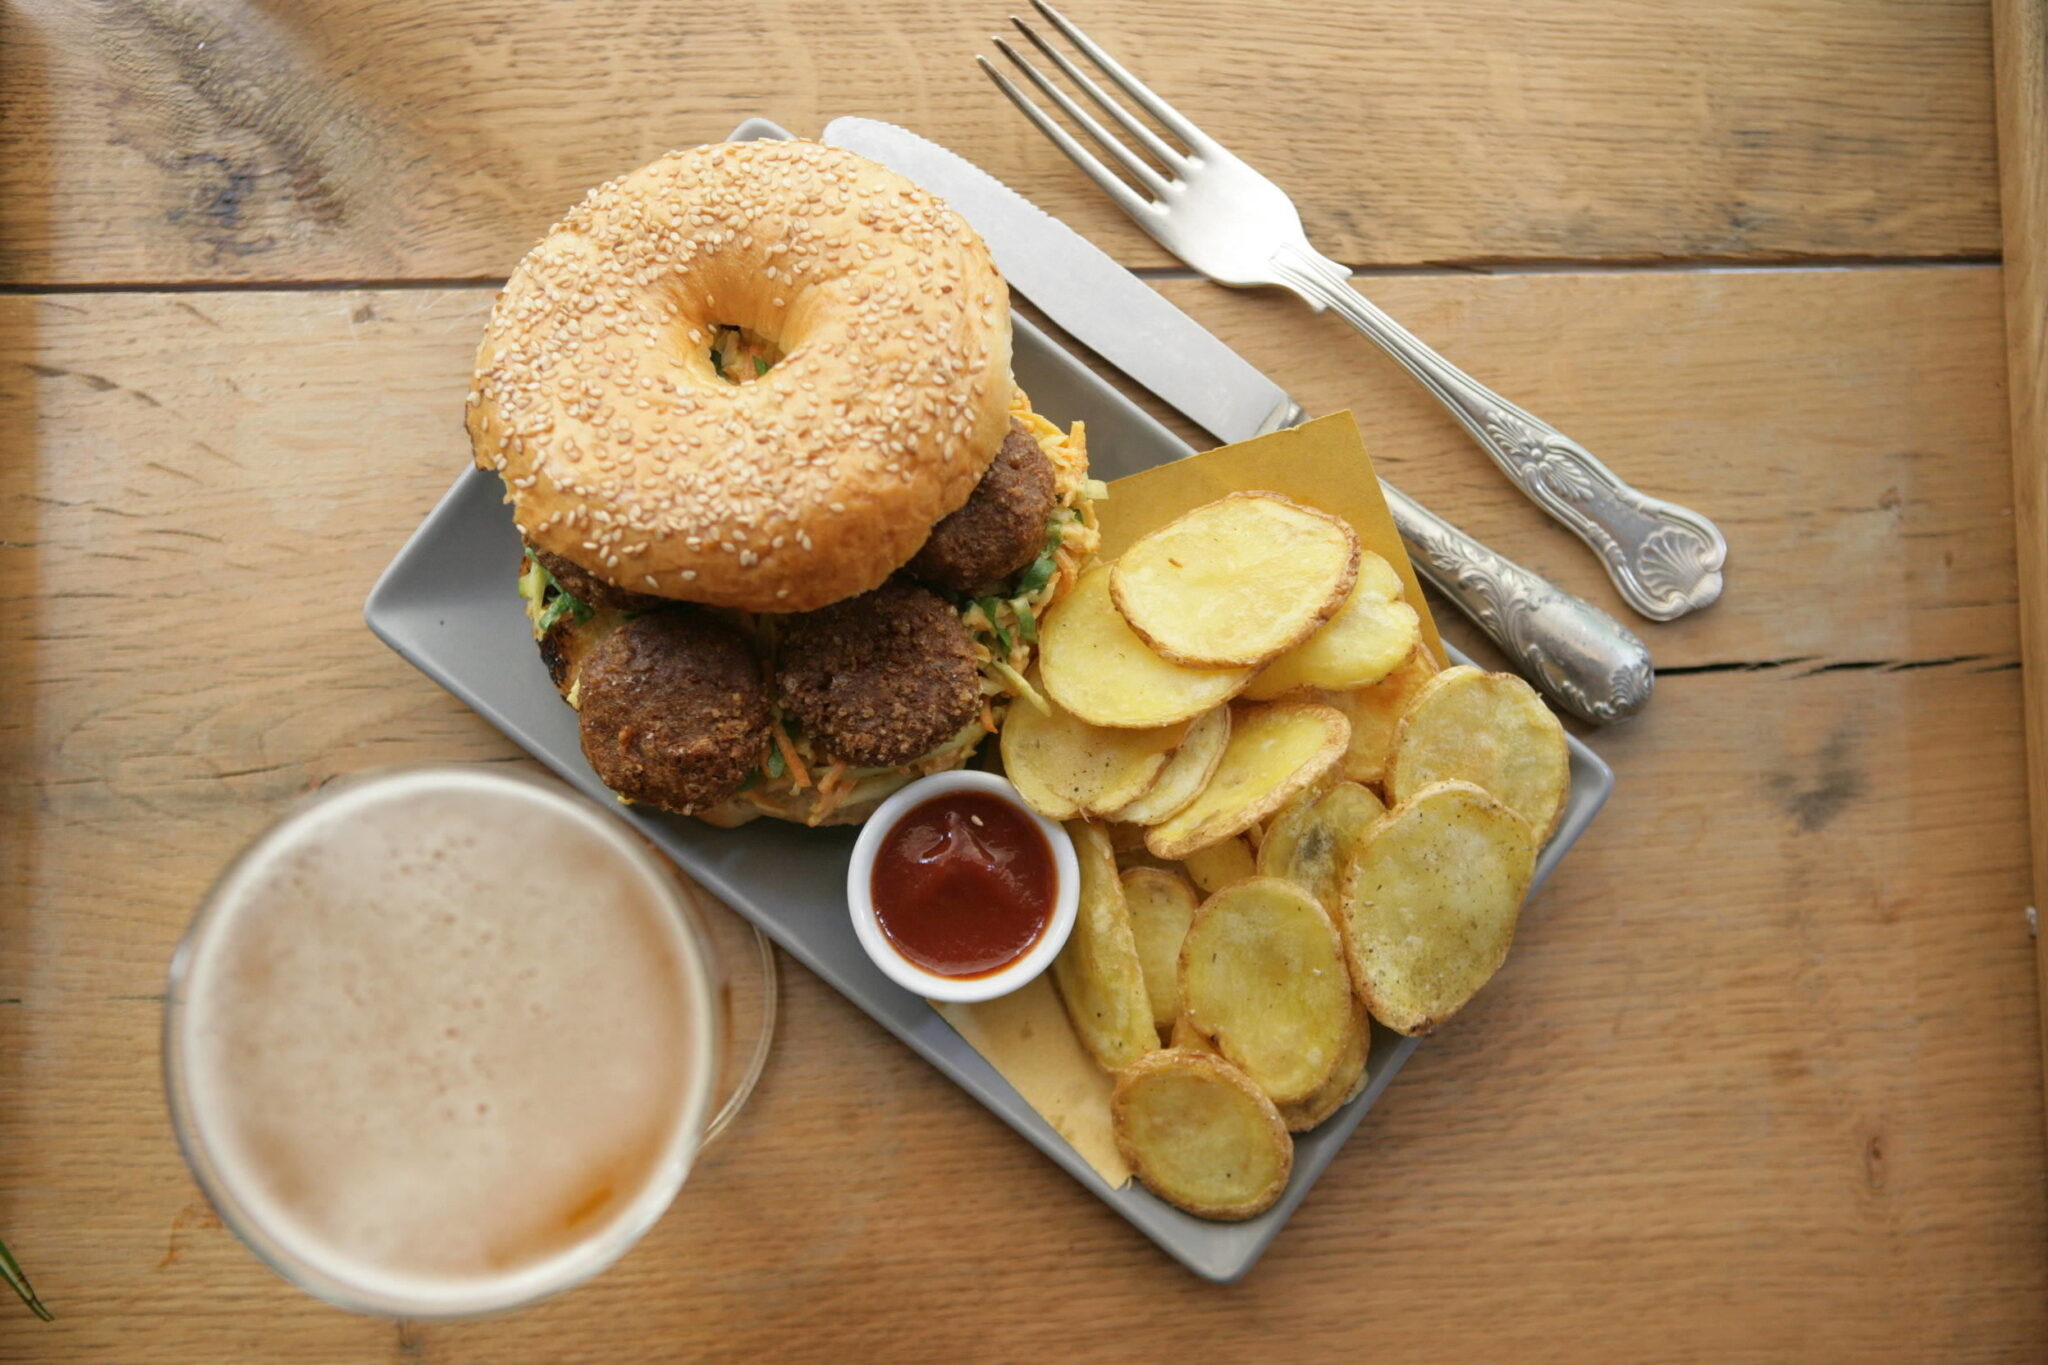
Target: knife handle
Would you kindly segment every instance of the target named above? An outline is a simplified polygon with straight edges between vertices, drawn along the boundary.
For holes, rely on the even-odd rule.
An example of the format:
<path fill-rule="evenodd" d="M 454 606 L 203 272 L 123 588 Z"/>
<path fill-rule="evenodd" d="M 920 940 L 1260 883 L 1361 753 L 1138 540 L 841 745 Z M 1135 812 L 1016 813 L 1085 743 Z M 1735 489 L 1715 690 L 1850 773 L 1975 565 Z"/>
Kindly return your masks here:
<path fill-rule="evenodd" d="M 1446 596 L 1506 652 L 1520 672 L 1570 713 L 1592 724 L 1607 724 L 1632 716 L 1648 701 L 1654 676 L 1649 652 L 1640 640 L 1611 616 L 1492 551 L 1383 481 L 1381 487 L 1397 527 L 1421 576 Z"/>
<path fill-rule="evenodd" d="M 1430 348 L 1354 289 L 1348 269 L 1309 251 L 1282 251 L 1273 261 L 1281 282 L 1319 310 L 1329 307 L 1384 349 L 1442 403 L 1518 489 L 1596 552 L 1625 602 L 1647 618 L 1665 622 L 1712 604 L 1722 591 L 1727 544 L 1719 529 L 1699 512 L 1637 491 L 1577 442 L 1485 387 Z"/>

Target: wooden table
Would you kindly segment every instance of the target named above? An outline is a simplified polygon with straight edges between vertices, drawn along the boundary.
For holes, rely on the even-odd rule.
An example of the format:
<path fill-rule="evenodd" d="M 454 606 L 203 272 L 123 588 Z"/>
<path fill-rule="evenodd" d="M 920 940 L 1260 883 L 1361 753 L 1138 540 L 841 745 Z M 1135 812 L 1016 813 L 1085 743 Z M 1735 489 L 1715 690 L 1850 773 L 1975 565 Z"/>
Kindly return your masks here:
<path fill-rule="evenodd" d="M 1616 798 L 1535 905 L 1502 978 L 1405 1071 L 1254 1274 L 1230 1289 L 1194 1280 L 841 998 L 792 966 L 777 1052 L 743 1124 L 709 1151 L 670 1216 L 617 1268 L 581 1291 L 505 1320 L 418 1327 L 346 1316 L 287 1288 L 211 1218 L 172 1145 L 157 1080 L 160 997 L 169 950 L 210 876 L 293 795 L 335 773 L 410 759 L 519 760 L 508 742 L 369 637 L 358 616 L 368 584 L 467 457 L 458 416 L 477 330 L 510 263 L 587 184 L 761 113 L 809 133 L 840 112 L 892 119 L 947 140 L 1138 267 L 1166 262 L 991 93 L 968 59 L 1004 12 L 923 0 L 700 6 L 470 0 L 21 2 L 6 9 L 0 100 L 0 669 L 0 1227 L 59 1316 L 46 1326 L 0 1302 L 0 1360 L 614 1361 L 652 1359 L 2040 1360 L 2048 1333 L 2048 1227 L 2034 971 L 1989 9 L 1959 0 L 1725 0 L 1681 7 L 1612 0 L 1385 0 L 1370 7 L 1071 2 L 1073 15 L 1298 196 L 1316 239 L 1416 330 L 1653 489 L 1715 515 L 1733 544 L 1725 601 L 1697 619 L 1644 630 L 1661 667 L 1652 709 L 1592 741 L 1618 771 Z M 1510 489 L 1422 393 L 1342 327 L 1269 294 L 1233 294 L 1165 269 L 1158 286 L 1321 410 L 1351 405 L 1389 473 L 1483 538 L 1620 614 L 1593 562 Z"/>

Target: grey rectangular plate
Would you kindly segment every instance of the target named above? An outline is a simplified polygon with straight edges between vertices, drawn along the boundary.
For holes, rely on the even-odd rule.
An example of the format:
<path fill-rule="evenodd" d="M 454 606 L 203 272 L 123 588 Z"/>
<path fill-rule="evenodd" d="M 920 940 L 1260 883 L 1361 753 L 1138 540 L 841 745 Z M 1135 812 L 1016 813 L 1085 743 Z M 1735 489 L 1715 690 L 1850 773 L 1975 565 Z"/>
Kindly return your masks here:
<path fill-rule="evenodd" d="M 862 952 L 848 918 L 843 887 L 853 830 L 813 830 L 762 819 L 731 832 L 618 804 L 581 755 L 576 716 L 557 696 L 535 648 L 515 585 L 520 545 L 495 475 L 472 469 L 462 474 L 381 575 L 365 606 L 365 622 L 378 637 L 575 787 L 634 823 L 698 881 L 1004 1120 L 1190 1270 L 1213 1281 L 1232 1282 L 1250 1269 L 1418 1044 L 1375 1026 L 1366 1089 L 1314 1132 L 1298 1136 L 1292 1180 L 1277 1204 L 1254 1219 L 1234 1224 L 1208 1222 L 1180 1212 L 1135 1184 L 1112 1190 L 994 1069 L 920 999 L 889 982 Z M 1062 425 L 1085 420 L 1095 474 L 1110 480 L 1194 453 L 1187 446 L 1020 317 L 1015 319 L 1015 375 L 1038 411 Z M 1578 740 L 1570 739 L 1572 792 L 1560 826 L 1539 859 L 1532 894 L 1582 833 L 1612 791 L 1612 770 Z M 736 131 L 735 140 L 787 135 L 773 125 L 753 119 Z"/>

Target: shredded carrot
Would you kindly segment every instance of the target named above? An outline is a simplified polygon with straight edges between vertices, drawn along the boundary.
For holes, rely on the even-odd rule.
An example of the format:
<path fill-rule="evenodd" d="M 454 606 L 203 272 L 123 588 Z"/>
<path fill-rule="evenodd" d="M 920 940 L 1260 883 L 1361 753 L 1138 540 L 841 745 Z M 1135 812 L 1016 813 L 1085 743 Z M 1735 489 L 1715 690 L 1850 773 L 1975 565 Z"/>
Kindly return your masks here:
<path fill-rule="evenodd" d="M 812 781 L 810 773 L 781 725 L 777 724 L 771 727 L 773 737 L 783 757 L 795 788 L 801 790 L 810 786 Z"/>
<path fill-rule="evenodd" d="M 994 719 L 991 705 L 987 698 L 983 698 L 981 706 L 981 722 L 985 731 L 989 733 L 995 733 L 997 729 Z"/>
<path fill-rule="evenodd" d="M 842 760 L 834 760 L 818 782 L 819 796 L 812 809 L 810 820 L 813 824 L 821 822 L 841 806 L 854 785 L 847 777 L 847 766 Z"/>

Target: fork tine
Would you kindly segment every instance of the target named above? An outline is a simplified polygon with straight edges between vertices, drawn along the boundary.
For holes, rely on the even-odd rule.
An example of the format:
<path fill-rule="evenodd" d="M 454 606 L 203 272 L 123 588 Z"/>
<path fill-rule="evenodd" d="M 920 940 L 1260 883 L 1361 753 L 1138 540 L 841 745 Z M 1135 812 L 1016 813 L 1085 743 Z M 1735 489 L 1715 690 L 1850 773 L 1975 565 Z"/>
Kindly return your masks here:
<path fill-rule="evenodd" d="M 1034 8 L 1131 99 L 1150 114 L 1192 150 L 1199 153 L 1221 149 L 1194 124 L 1134 77 L 1103 49 L 1044 0 L 1032 0 Z"/>
<path fill-rule="evenodd" d="M 1183 153 L 1172 147 L 1105 93 L 1097 83 L 1082 71 L 1061 51 L 1049 42 L 1034 28 L 1012 15 L 1011 22 L 1031 43 L 1098 106 L 1144 147 L 1160 164 L 1175 171 L 1186 161 Z"/>
<path fill-rule="evenodd" d="M 1129 215 L 1141 221 L 1153 211 L 1154 205 L 1139 195 L 1060 125 L 1054 121 L 985 57 L 977 55 L 976 62 L 998 87 L 1035 126 L 1082 170 Z"/>
<path fill-rule="evenodd" d="M 1131 177 L 1157 198 L 1164 198 L 1167 182 L 1150 166 L 1135 155 L 1065 91 L 1056 85 L 1007 42 L 999 37 L 993 39 L 994 45 L 1044 96 L 1055 104 Z"/>

